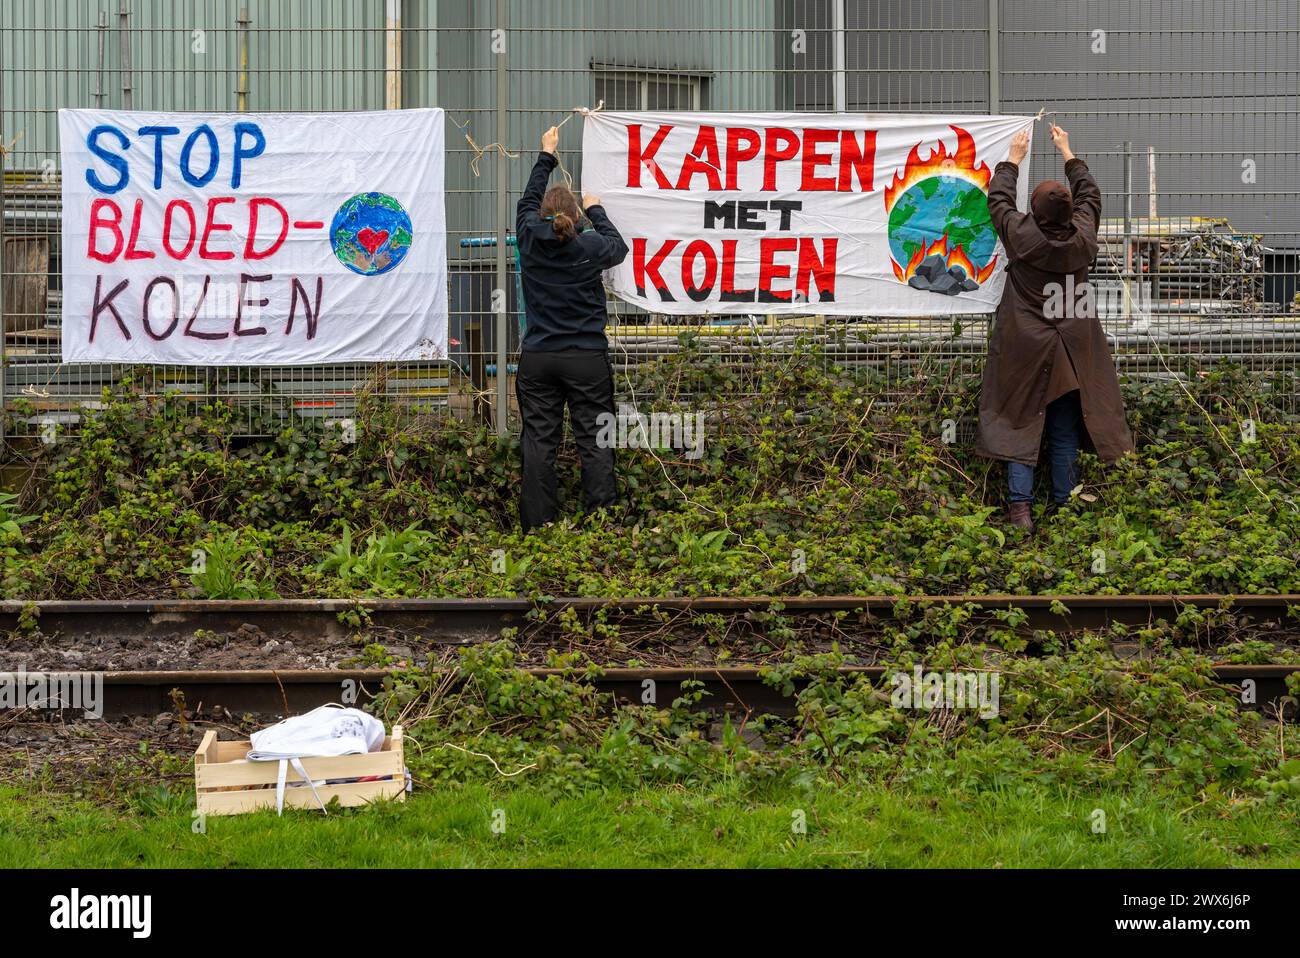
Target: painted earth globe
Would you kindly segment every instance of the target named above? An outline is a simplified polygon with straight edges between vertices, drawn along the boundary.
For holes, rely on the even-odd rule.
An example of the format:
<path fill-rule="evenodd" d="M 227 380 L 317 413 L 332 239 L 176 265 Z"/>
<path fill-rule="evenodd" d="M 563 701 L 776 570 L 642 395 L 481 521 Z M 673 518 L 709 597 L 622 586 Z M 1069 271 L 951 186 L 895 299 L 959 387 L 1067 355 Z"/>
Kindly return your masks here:
<path fill-rule="evenodd" d="M 897 200 L 889 213 L 887 230 L 892 255 L 896 263 L 908 264 L 921 244 L 931 244 L 947 235 L 949 249 L 959 246 L 976 267 L 985 267 L 994 253 L 997 238 L 990 220 L 986 193 L 965 178 L 939 175 L 920 180 L 907 189 Z"/>
<path fill-rule="evenodd" d="M 330 241 L 336 257 L 348 268 L 362 275 L 377 275 L 388 271 L 400 264 L 409 251 L 413 238 L 412 225 L 409 215 L 399 202 L 389 195 L 379 192 L 367 192 L 353 196 L 342 204 L 333 218 L 330 229 Z"/>

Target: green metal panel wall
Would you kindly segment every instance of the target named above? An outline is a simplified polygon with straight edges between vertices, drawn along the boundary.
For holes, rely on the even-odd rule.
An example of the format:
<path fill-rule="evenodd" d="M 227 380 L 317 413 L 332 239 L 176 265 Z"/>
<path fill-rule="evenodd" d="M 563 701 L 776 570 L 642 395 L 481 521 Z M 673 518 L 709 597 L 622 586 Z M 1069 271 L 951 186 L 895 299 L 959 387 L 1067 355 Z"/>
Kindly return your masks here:
<path fill-rule="evenodd" d="M 1297 46 L 1300 0 L 1214 0 L 1210 2 L 1084 0 L 1066 22 L 1027 0 L 844 0 L 847 109 L 952 112 L 985 109 L 998 89 L 1004 111 L 1028 112 L 1050 99 L 1087 142 L 1114 212 L 1132 161 L 1117 144 L 1129 139 L 1162 153 L 1162 213 L 1228 213 L 1251 228 L 1268 227 L 1275 246 L 1295 246 L 1295 71 L 1284 54 Z M 474 363 L 513 358 L 517 326 L 512 267 L 489 245 L 460 246 L 468 238 L 495 238 L 513 226 L 513 207 L 545 128 L 605 96 L 621 109 L 823 110 L 832 108 L 833 0 L 401 0 L 402 107 L 442 106 L 448 113 L 446 177 L 453 365 L 436 373 L 460 382 Z M 9 333 L 2 397 L 48 393 L 91 400 L 116 371 L 59 364 L 57 108 L 64 106 L 171 110 L 338 111 L 386 107 L 386 0 L 0 0 L 0 136 L 8 148 L 1 236 L 19 240 L 20 272 L 48 281 L 48 303 L 28 316 L 46 327 Z M 1300 324 L 1285 306 L 1295 291 L 1294 261 L 1282 271 L 1259 265 L 1258 244 L 1243 244 L 1235 265 L 1202 264 L 1195 247 L 1176 251 L 1187 263 L 1175 280 L 1197 294 L 1193 307 L 1161 302 L 1160 328 L 1183 355 L 1230 355 L 1258 366 L 1294 366 Z M 324 407 L 374 370 L 361 366 L 299 373 L 292 383 L 256 369 L 156 373 L 201 395 L 293 389 Z M 887 364 L 917 343 L 947 355 L 980 356 L 984 347 L 983 320 L 970 322 L 958 340 L 945 319 L 878 322 L 857 333 L 861 352 Z M 612 303 L 617 360 L 628 365 L 675 345 L 673 330 L 646 331 L 639 311 Z M 1115 49 L 1153 51 L 1140 69 L 1086 52 L 1093 23 L 1110 26 Z M 581 118 L 564 126 L 560 155 L 580 187 Z M 1143 339 L 1116 340 L 1119 360 L 1145 370 L 1151 361 Z M 1259 158 L 1259 186 L 1238 181 L 1246 151 Z M 1089 97 L 1072 104 L 1062 99 L 1082 74 Z M 482 156 L 475 176 L 467 133 L 482 147 L 501 143 Z M 491 309 L 494 289 L 510 294 L 504 317 Z M 418 378 L 431 369 L 408 371 L 428 395 L 440 388 Z M 1138 155 L 1136 198 L 1140 209 L 1145 171 Z M 1179 98 L 1196 70 L 1197 99 Z M 781 321 L 779 333 L 787 341 L 800 321 Z M 1127 237 L 1111 222 L 1108 249 Z M 1237 250 L 1236 241 L 1219 238 L 1215 250 Z M 1001 13 L 999 32 L 989 36 L 994 11 Z M 685 88 L 690 104 L 669 101 Z M 1247 133 L 1224 141 L 1226 129 Z"/>
<path fill-rule="evenodd" d="M 240 108 L 241 64 L 241 11 L 246 12 L 247 48 L 246 110 L 258 111 L 364 110 L 384 108 L 384 0 L 332 0 L 328 3 L 291 0 L 8 0 L 0 5 L 0 67 L 4 72 L 2 111 L 6 136 L 22 135 L 8 166 L 39 169 L 42 158 L 57 157 L 57 109 L 64 106 L 196 111 L 232 111 Z"/>

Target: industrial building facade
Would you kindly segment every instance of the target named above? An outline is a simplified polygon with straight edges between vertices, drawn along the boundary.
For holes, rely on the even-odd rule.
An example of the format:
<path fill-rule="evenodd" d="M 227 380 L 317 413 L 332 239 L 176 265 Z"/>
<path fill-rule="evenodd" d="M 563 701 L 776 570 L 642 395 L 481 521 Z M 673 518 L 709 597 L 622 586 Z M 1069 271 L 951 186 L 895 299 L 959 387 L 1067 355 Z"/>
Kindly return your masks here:
<path fill-rule="evenodd" d="M 8 0 L 0 6 L 0 113 L 4 182 L 0 228 L 4 337 L 2 399 L 23 434 L 75 419 L 123 369 L 60 363 L 58 108 L 69 107 L 182 111 L 344 111 L 436 106 L 446 109 L 451 361 L 377 370 L 357 365 L 284 369 L 151 369 L 148 387 L 305 415 L 344 417 L 367 385 L 410 403 L 445 409 L 459 394 L 476 393 L 501 410 L 519 339 L 510 237 L 514 207 L 542 131 L 579 108 L 723 110 L 1054 114 L 1097 175 L 1105 194 L 1105 242 L 1095 275 L 1121 293 L 1103 313 L 1121 367 L 1169 370 L 1171 362 L 1228 357 L 1260 368 L 1294 368 L 1300 316 L 1293 311 L 1300 233 L 1300 0 L 1083 0 L 1068 5 L 1012 0 L 331 0 Z M 854 361 L 889 364 L 919 347 L 978 361 L 988 318 L 953 333 L 951 321 L 921 316 L 905 322 L 865 317 L 854 323 Z M 626 367 L 676 347 L 674 324 L 614 303 L 611 336 L 616 364 Z M 740 352 L 754 342 L 788 342 L 791 330 L 835 340 L 825 317 L 717 325 L 714 348 Z M 1055 156 L 1040 123 L 1031 158 L 1033 177 L 1053 176 Z M 580 119 L 565 126 L 561 155 L 580 183 Z M 491 308 L 498 288 L 507 292 L 505 314 Z"/>

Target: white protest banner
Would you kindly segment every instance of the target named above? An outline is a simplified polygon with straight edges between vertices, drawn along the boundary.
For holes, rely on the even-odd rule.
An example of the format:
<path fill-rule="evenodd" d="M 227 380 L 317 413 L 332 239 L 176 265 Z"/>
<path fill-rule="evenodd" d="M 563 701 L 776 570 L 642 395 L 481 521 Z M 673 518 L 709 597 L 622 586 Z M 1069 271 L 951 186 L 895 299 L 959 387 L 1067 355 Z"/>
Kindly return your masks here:
<path fill-rule="evenodd" d="M 598 195 L 631 252 L 612 272 L 613 291 L 622 299 L 658 313 L 806 313 L 927 316 L 992 312 L 1000 299 L 1006 257 L 988 219 L 987 188 L 995 165 L 1008 157 L 1012 135 L 1033 125 L 1033 117 L 851 114 L 600 112 L 585 116 L 582 190 Z M 1028 162 L 1021 164 L 1017 191 L 1022 209 L 1027 198 Z"/>
<path fill-rule="evenodd" d="M 60 109 L 63 196 L 62 255 L 63 299 L 62 357 L 65 362 L 112 362 L 202 365 L 272 365 L 446 358 L 448 318 L 444 196 L 444 120 L 442 109 L 326 114 L 199 114 Z"/>

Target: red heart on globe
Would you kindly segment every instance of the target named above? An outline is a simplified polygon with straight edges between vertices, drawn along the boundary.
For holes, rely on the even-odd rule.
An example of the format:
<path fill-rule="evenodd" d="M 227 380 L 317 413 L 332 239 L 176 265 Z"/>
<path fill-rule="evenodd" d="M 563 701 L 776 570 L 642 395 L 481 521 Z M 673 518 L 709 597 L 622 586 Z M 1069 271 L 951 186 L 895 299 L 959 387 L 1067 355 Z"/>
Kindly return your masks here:
<path fill-rule="evenodd" d="M 375 231 L 367 227 L 360 230 L 357 234 L 357 240 L 370 256 L 373 256 L 375 252 L 383 243 L 388 238 L 389 234 L 387 230 Z"/>

